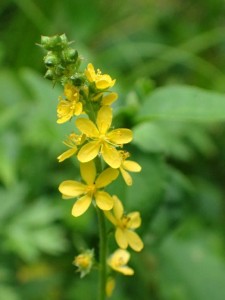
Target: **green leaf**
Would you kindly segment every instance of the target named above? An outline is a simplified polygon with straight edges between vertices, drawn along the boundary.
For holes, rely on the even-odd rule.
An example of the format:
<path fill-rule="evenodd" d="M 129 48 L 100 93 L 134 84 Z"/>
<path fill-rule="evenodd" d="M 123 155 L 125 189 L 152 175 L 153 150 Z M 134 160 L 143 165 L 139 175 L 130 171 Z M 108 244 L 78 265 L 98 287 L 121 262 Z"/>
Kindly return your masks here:
<path fill-rule="evenodd" d="M 145 122 L 139 124 L 134 127 L 133 131 L 134 135 L 134 139 L 133 144 L 139 147 L 142 151 L 154 153 L 158 152 L 173 156 L 180 159 L 185 160 L 189 159 L 192 154 L 193 150 L 187 145 L 187 141 L 184 141 L 182 138 L 186 130 L 186 126 L 181 125 L 187 125 L 183 123 L 179 126 L 173 122 Z"/>
<path fill-rule="evenodd" d="M 221 121 L 225 120 L 225 95 L 214 92 L 204 90 L 199 88 L 188 86 L 170 86 L 157 89 L 147 98 L 140 110 L 137 120 L 162 119 L 170 119 L 184 121 L 182 120 L 213 121 Z"/>
<path fill-rule="evenodd" d="M 145 122 L 138 124 L 133 128 L 134 138 L 132 143 L 139 147 L 142 151 L 149 152 L 153 153 L 158 152 L 166 154 L 176 158 L 177 159 L 187 160 L 191 158 L 196 151 L 196 150 L 206 157 L 216 153 L 216 147 L 214 143 L 207 130 L 208 130 L 206 124 L 202 124 L 194 122 L 182 122 L 170 120 L 159 120 L 155 121 L 151 121 Z"/>
<path fill-rule="evenodd" d="M 165 297 L 164 299 L 185 299 L 200 300 L 211 299 L 218 300 L 225 299 L 225 287 L 224 283 L 225 273 L 225 263 L 221 256 L 214 252 L 211 248 L 203 239 L 207 239 L 207 235 L 209 238 L 209 233 L 205 232 L 199 232 L 199 235 L 194 238 L 190 237 L 187 239 L 182 239 L 175 236 L 170 236 L 165 240 L 160 249 L 161 257 L 162 283 L 162 290 Z M 214 235 L 216 237 L 215 232 Z"/>

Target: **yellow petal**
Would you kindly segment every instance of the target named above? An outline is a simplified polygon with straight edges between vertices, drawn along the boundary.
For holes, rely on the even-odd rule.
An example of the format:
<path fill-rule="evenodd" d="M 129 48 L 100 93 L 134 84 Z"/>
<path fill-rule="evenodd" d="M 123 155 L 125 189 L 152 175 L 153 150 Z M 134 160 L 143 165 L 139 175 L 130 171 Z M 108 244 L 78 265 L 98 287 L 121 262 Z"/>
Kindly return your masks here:
<path fill-rule="evenodd" d="M 95 76 L 96 76 L 94 68 L 92 64 L 90 63 L 87 65 L 87 69 L 85 70 L 85 74 L 89 82 L 93 82 L 95 80 Z"/>
<path fill-rule="evenodd" d="M 112 121 L 112 108 L 108 106 L 102 106 L 98 112 L 97 117 L 96 123 L 99 130 L 100 134 L 105 134 L 108 130 L 111 125 Z"/>
<path fill-rule="evenodd" d="M 82 103 L 81 102 L 77 102 L 75 108 L 74 115 L 78 116 L 82 113 L 83 107 Z"/>
<path fill-rule="evenodd" d="M 121 167 L 120 166 L 120 170 L 123 178 L 125 182 L 128 186 L 131 186 L 133 182 L 131 175 Z"/>
<path fill-rule="evenodd" d="M 78 100 L 79 96 L 79 91 L 76 87 L 69 83 L 67 84 L 65 84 L 64 89 L 64 94 L 68 100 L 72 101 L 77 100 Z"/>
<path fill-rule="evenodd" d="M 115 226 L 117 225 L 117 221 L 111 212 L 112 211 L 104 211 L 104 213 L 107 219 Z"/>
<path fill-rule="evenodd" d="M 59 160 L 57 161 L 61 162 L 70 157 L 74 155 L 77 151 L 77 147 L 73 147 L 75 148 L 72 148 L 64 152 L 56 158 Z"/>
<path fill-rule="evenodd" d="M 79 182 L 70 180 L 66 180 L 68 181 L 63 181 L 59 186 L 59 191 L 64 195 L 71 198 L 79 196 L 85 193 L 86 191 L 86 185 L 83 184 Z"/>
<path fill-rule="evenodd" d="M 95 141 L 93 141 L 86 144 L 82 147 L 78 153 L 77 157 L 80 162 L 87 162 L 92 160 L 98 155 L 100 148 L 100 143 Z"/>
<path fill-rule="evenodd" d="M 60 124 L 64 123 L 68 121 L 72 118 L 72 114 L 70 111 L 70 113 L 61 117 L 57 120 L 57 123 Z"/>
<path fill-rule="evenodd" d="M 130 247 L 134 250 L 138 252 L 142 250 L 144 246 L 144 245 L 142 241 L 136 232 L 130 230 L 126 230 L 126 237 L 128 241 Z"/>
<path fill-rule="evenodd" d="M 107 168 L 99 175 L 95 183 L 97 188 L 101 188 L 106 186 L 108 185 L 117 178 L 119 174 L 118 170 L 110 168 Z"/>
<path fill-rule="evenodd" d="M 135 271 L 126 265 L 130 258 L 130 255 L 128 251 L 122 249 L 118 249 L 111 255 L 107 261 L 108 265 L 113 269 L 116 271 L 120 272 L 125 275 L 133 275 Z"/>
<path fill-rule="evenodd" d="M 118 94 L 113 92 L 111 93 L 110 93 L 102 98 L 101 104 L 104 105 L 110 105 L 117 100 L 118 96 Z"/>
<path fill-rule="evenodd" d="M 100 80 L 99 78 L 96 82 L 96 85 L 97 89 L 101 89 L 100 90 L 109 88 L 113 86 L 114 86 L 114 85 L 116 81 L 117 80 L 112 80 L 110 76 L 105 74 L 106 75 L 102 75 Z"/>
<path fill-rule="evenodd" d="M 123 161 L 122 165 L 124 169 L 128 170 L 126 171 L 135 172 L 140 172 L 142 168 L 141 167 L 139 164 L 133 161 L 128 160 L 124 160 L 126 161 Z"/>
<path fill-rule="evenodd" d="M 111 259 L 112 263 L 115 265 L 126 265 L 128 262 L 130 258 L 130 253 L 126 250 L 122 249 L 118 249 L 112 254 Z"/>
<path fill-rule="evenodd" d="M 137 212 L 134 212 L 127 214 L 127 216 L 129 219 L 129 220 L 127 224 L 127 228 L 134 229 L 135 229 L 141 226 L 141 220 L 140 213 L 136 211 Z"/>
<path fill-rule="evenodd" d="M 83 214 L 89 207 L 91 203 L 91 199 L 90 195 L 86 195 L 82 197 L 77 200 L 73 206 L 72 211 L 72 215 L 75 217 L 77 217 Z"/>
<path fill-rule="evenodd" d="M 122 203 L 117 196 L 113 196 L 114 201 L 113 212 L 115 216 L 116 219 L 119 220 L 121 219 L 124 213 L 124 209 Z"/>
<path fill-rule="evenodd" d="M 113 200 L 111 196 L 107 193 L 103 191 L 99 191 L 95 193 L 95 196 L 96 204 L 100 209 L 104 210 L 108 210 L 112 209 L 113 205 Z"/>
<path fill-rule="evenodd" d="M 75 123 L 77 128 L 88 137 L 97 137 L 99 136 L 99 132 L 97 128 L 94 123 L 90 120 L 85 118 L 78 118 Z"/>
<path fill-rule="evenodd" d="M 125 249 L 128 247 L 128 243 L 125 233 L 124 235 L 124 230 L 120 229 L 122 228 L 117 227 L 115 233 L 115 237 L 116 241 L 120 248 Z"/>
<path fill-rule="evenodd" d="M 90 185 L 94 183 L 96 175 L 96 167 L 94 162 L 93 160 L 91 161 L 86 163 L 82 163 L 80 164 L 80 168 L 81 176 L 83 179 L 87 184 L 88 185 Z"/>
<path fill-rule="evenodd" d="M 120 145 L 128 143 L 132 140 L 132 131 L 129 129 L 123 128 L 119 128 L 121 129 L 116 129 L 111 131 L 107 134 L 107 138 L 113 143 Z"/>
<path fill-rule="evenodd" d="M 122 267 L 117 267 L 115 270 L 123 274 L 124 275 L 130 276 L 134 274 L 134 270 L 131 268 L 127 266 L 120 266 Z"/>
<path fill-rule="evenodd" d="M 110 167 L 115 168 L 119 168 L 121 164 L 121 157 L 118 151 L 112 146 L 106 143 L 103 143 L 102 148 L 102 156 L 104 160 Z"/>

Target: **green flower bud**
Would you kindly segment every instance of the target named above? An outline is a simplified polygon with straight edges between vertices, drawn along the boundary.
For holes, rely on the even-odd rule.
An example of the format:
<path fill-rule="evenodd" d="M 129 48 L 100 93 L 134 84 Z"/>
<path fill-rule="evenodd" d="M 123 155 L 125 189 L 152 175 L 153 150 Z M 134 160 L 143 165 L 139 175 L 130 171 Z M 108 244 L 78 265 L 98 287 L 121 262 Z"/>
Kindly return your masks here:
<path fill-rule="evenodd" d="M 54 79 L 54 75 L 55 75 L 53 70 L 49 69 L 45 74 L 45 76 L 44 77 L 49 80 L 53 80 Z"/>
<path fill-rule="evenodd" d="M 80 86 L 84 83 L 86 78 L 84 78 L 86 77 L 82 74 L 77 73 L 71 77 L 71 79 L 74 85 L 76 86 Z"/>
<path fill-rule="evenodd" d="M 47 50 L 51 50 L 56 51 L 62 49 L 64 49 L 68 44 L 67 38 L 65 34 L 61 34 L 63 35 L 55 35 L 51 37 L 47 36 L 41 36 L 41 45 Z"/>
<path fill-rule="evenodd" d="M 57 55 L 50 52 L 44 57 L 44 62 L 47 68 L 48 67 L 52 67 L 58 64 L 59 64 L 60 61 Z"/>
<path fill-rule="evenodd" d="M 76 50 L 72 48 L 68 48 L 63 51 L 63 55 L 65 62 L 70 63 L 76 63 L 78 56 L 78 54 L 77 50 Z"/>
<path fill-rule="evenodd" d="M 65 34 L 64 34 L 60 35 L 60 37 L 62 46 L 67 46 L 68 44 L 68 40 Z"/>

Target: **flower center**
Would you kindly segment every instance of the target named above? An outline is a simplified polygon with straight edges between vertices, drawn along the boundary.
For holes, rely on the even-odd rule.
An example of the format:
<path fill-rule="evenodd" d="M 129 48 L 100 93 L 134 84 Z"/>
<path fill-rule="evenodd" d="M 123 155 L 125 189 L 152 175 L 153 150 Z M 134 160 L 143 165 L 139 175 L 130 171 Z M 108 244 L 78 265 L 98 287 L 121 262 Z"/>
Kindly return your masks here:
<path fill-rule="evenodd" d="M 95 184 L 90 184 L 92 185 L 88 185 L 87 188 L 87 193 L 90 193 L 92 195 L 96 192 L 96 188 Z"/>
<path fill-rule="evenodd" d="M 123 229 L 127 228 L 128 222 L 130 221 L 130 217 L 129 217 L 125 215 L 121 218 L 121 226 Z"/>
<path fill-rule="evenodd" d="M 123 257 L 121 256 L 119 257 L 118 258 L 115 262 L 115 267 L 120 267 L 126 264 L 125 263 L 125 262 Z"/>

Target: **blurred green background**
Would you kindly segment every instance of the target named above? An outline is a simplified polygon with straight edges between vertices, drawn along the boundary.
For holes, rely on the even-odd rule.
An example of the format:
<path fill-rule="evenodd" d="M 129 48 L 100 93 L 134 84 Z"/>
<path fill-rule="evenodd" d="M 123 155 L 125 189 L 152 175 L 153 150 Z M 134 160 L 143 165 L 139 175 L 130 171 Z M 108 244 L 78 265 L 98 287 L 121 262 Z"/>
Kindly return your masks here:
<path fill-rule="evenodd" d="M 65 300 L 96 299 L 97 270 L 81 280 L 72 263 L 74 257 L 84 248 L 98 248 L 98 234 L 95 214 L 91 209 L 82 217 L 75 219 L 70 214 L 73 201 L 62 201 L 57 187 L 62 180 L 79 178 L 76 160 L 70 160 L 58 165 L 56 157 L 65 150 L 62 141 L 68 133 L 68 127 L 56 125 L 56 112 L 57 98 L 63 92 L 60 87 L 53 88 L 51 83 L 44 79 L 43 51 L 35 44 L 40 42 L 40 36 L 65 33 L 84 58 L 83 66 L 90 62 L 118 80 L 115 89 L 121 96 L 115 108 L 116 114 L 115 124 L 133 129 L 135 139 L 129 149 L 133 153 L 132 158 L 142 164 L 143 172 L 135 175 L 133 187 L 126 188 L 122 180 L 111 188 L 125 203 L 127 211 L 140 210 L 143 218 L 142 228 L 138 231 L 146 244 L 141 254 L 133 253 L 130 264 L 135 270 L 135 276 L 131 278 L 116 275 L 116 288 L 111 299 L 122 300 L 134 299 L 149 300 L 225 300 L 225 257 L 224 252 L 225 200 L 225 159 L 224 120 L 209 122 L 165 120 L 140 121 L 137 117 L 146 99 L 160 86 L 189 85 L 218 93 L 225 93 L 225 0 L 219 0 L 157 0 L 104 1 L 88 0 L 79 1 L 39 0 L 1 0 L 0 13 L 0 162 L 0 300 Z"/>

